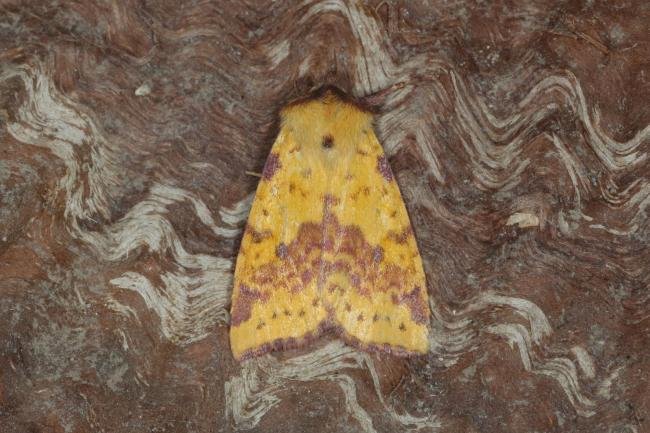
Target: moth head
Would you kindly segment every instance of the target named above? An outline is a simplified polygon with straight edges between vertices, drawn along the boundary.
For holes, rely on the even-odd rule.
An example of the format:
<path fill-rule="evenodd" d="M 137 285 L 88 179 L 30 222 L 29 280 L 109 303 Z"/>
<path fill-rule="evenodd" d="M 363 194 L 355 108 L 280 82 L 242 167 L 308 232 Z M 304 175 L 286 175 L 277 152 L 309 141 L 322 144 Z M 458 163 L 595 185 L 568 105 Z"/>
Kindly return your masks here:
<path fill-rule="evenodd" d="M 329 89 L 314 97 L 303 99 L 289 104 L 282 112 L 282 122 L 290 132 L 298 145 L 323 152 L 330 157 L 342 156 L 346 152 L 353 150 L 362 137 L 372 126 L 373 115 L 339 91 Z"/>

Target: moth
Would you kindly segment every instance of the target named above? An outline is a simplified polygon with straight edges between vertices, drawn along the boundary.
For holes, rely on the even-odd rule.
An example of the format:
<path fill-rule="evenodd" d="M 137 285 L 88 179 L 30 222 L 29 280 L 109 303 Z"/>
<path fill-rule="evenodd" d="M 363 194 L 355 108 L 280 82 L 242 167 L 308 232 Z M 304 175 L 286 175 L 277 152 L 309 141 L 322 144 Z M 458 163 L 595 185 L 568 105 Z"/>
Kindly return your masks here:
<path fill-rule="evenodd" d="M 238 361 L 269 352 L 302 345 L 328 332 L 335 332 L 348 343 L 369 351 L 381 351 L 398 355 L 422 354 L 428 351 L 428 324 L 430 315 L 424 270 L 407 211 L 391 168 L 373 129 L 373 114 L 340 90 L 328 87 L 305 99 L 290 103 L 281 112 L 281 127 L 265 164 L 241 243 L 235 269 L 231 311 L 230 341 L 232 353 Z"/>

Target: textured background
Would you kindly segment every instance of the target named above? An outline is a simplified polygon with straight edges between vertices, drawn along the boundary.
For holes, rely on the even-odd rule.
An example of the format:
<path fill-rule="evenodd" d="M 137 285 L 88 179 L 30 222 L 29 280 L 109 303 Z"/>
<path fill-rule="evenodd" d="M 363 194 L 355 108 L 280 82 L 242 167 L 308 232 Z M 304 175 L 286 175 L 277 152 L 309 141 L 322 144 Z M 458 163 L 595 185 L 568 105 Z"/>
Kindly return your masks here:
<path fill-rule="evenodd" d="M 358 2 L 337 0 L 292 2 L 139 0 L 1 0 L 0 5 L 0 432 L 382 432 L 405 431 L 478 432 L 581 432 L 642 433 L 650 431 L 650 221 L 650 108 L 650 8 L 647 1 L 506 1 Z M 425 263 L 433 309 L 431 353 L 423 360 L 368 356 L 327 338 L 307 348 L 236 364 L 228 350 L 228 310 L 233 263 L 257 179 L 245 173 L 260 171 L 277 130 L 277 112 L 284 102 L 329 82 L 357 96 L 375 95 L 384 104 L 376 126 L 403 193 Z"/>

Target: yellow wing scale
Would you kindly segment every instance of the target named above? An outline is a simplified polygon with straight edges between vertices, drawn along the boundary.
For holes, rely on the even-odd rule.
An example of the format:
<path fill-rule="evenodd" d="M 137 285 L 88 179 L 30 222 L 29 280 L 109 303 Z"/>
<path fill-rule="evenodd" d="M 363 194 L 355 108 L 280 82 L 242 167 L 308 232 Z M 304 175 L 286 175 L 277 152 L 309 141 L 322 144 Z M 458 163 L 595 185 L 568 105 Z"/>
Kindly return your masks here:
<path fill-rule="evenodd" d="M 283 110 L 281 130 L 268 158 L 251 211 L 236 265 L 232 305 L 231 346 L 234 356 L 240 359 L 299 344 L 331 328 L 338 330 L 348 341 L 369 349 L 375 348 L 398 354 L 425 353 L 428 349 L 428 325 L 429 312 L 424 272 L 406 209 L 381 147 L 373 133 L 372 115 L 330 91 L 320 98 L 288 106 Z"/>

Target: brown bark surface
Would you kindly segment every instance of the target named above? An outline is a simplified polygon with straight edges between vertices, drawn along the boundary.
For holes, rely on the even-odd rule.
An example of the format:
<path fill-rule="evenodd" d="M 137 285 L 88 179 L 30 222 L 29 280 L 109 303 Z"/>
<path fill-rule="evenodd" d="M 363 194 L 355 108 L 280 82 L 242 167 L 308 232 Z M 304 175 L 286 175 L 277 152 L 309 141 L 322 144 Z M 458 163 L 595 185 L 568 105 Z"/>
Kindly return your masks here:
<path fill-rule="evenodd" d="M 331 1 L 1 0 L 0 5 L 0 432 L 359 432 L 431 431 L 448 432 L 650 432 L 650 220 L 650 108 L 650 8 L 647 1 Z M 287 102 L 323 85 L 332 85 L 377 104 L 376 129 L 403 195 L 424 261 L 432 310 L 432 348 L 428 357 L 409 359 L 364 354 L 330 336 L 303 348 L 237 363 L 229 351 L 228 330 L 232 270 L 257 178 L 278 129 L 277 111 Z"/>

